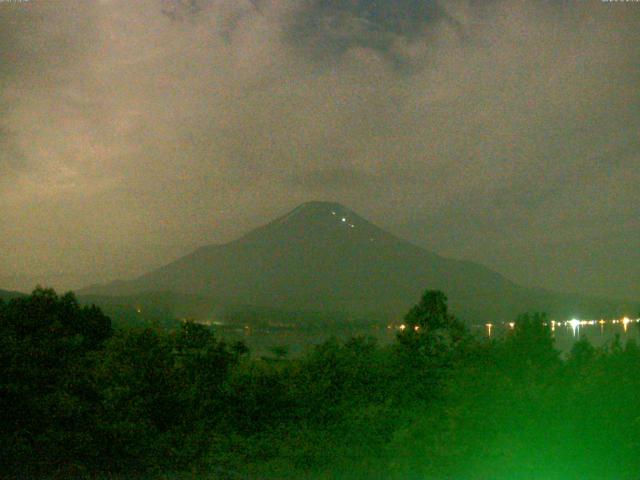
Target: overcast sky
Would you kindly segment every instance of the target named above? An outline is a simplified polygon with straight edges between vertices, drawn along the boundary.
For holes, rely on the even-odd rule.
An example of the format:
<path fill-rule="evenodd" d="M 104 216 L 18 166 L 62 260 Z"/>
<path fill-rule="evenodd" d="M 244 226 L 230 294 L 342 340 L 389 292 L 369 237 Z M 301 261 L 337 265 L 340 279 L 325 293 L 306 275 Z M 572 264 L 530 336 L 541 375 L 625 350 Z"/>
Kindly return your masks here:
<path fill-rule="evenodd" d="M 0 288 L 31 288 L 37 279 L 62 289 L 139 274 L 202 245 L 228 241 L 309 199 L 339 201 L 386 229 L 445 256 L 478 261 L 523 284 L 560 290 L 639 298 L 640 289 L 640 2 L 501 0 L 182 0 L 32 0 L 0 4 Z"/>

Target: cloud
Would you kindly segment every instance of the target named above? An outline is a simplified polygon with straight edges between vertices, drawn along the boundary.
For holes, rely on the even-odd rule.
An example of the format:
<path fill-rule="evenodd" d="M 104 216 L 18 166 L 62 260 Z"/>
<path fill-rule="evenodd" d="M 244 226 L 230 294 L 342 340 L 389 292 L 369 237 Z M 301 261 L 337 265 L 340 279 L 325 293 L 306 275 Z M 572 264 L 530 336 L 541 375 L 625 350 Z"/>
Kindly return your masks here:
<path fill-rule="evenodd" d="M 134 274 L 198 244 L 227 240 L 307 199 L 340 200 L 373 220 L 440 252 L 484 262 L 522 282 L 628 296 L 639 294 L 627 248 L 601 234 L 601 226 L 624 233 L 640 215 L 632 199 L 637 185 L 640 59 L 640 9 L 635 5 L 588 2 L 463 1 L 240 1 L 236 0 L 53 2 L 35 1 L 20 4 L 0 3 L 1 106 L 5 113 L 0 157 L 0 202 L 12 211 L 5 220 L 15 227 L 0 232 L 0 252 L 6 274 L 53 270 L 89 274 L 97 270 L 103 278 Z M 562 273 L 575 267 L 575 251 L 583 249 L 583 262 L 607 280 Z M 610 255 L 591 260 L 587 252 L 600 250 L 609 244 Z M 624 279 L 611 282 L 610 271 L 623 272 Z M 573 260 L 563 263 L 560 250 Z"/>
<path fill-rule="evenodd" d="M 315 189 L 320 189 L 325 190 L 362 189 L 367 188 L 373 184 L 379 183 L 381 179 L 376 175 L 364 172 L 360 170 L 348 167 L 334 167 L 330 168 L 320 168 L 316 170 L 306 171 L 301 175 L 292 175 L 291 182 L 293 187 L 302 189 L 308 191 Z"/>

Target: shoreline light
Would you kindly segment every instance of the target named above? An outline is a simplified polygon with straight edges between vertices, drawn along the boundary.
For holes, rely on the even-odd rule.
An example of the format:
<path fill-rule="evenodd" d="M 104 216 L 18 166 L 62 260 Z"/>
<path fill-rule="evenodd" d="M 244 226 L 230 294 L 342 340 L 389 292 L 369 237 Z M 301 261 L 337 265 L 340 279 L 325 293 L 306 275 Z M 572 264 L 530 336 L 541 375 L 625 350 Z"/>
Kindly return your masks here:
<path fill-rule="evenodd" d="M 572 329 L 573 335 L 575 336 L 580 327 L 581 323 L 580 321 L 574 318 L 575 319 L 571 319 L 568 323 L 569 325 Z"/>

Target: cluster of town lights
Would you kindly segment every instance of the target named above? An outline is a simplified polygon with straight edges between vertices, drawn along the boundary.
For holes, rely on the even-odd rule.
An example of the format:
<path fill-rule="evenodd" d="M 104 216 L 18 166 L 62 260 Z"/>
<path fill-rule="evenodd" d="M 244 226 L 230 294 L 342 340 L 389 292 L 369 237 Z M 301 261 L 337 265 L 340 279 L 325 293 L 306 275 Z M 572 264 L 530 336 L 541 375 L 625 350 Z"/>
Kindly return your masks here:
<path fill-rule="evenodd" d="M 607 324 L 621 324 L 625 332 L 627 333 L 628 325 L 632 323 L 640 323 L 640 317 L 634 320 L 624 316 L 622 319 L 617 319 L 607 320 L 603 319 L 597 320 L 579 320 L 574 318 L 570 320 L 562 321 L 551 320 L 551 321 L 543 323 L 544 326 L 550 326 L 551 331 L 555 331 L 557 327 L 564 326 L 572 329 L 574 335 L 578 332 L 581 326 L 591 326 L 600 325 L 601 329 Z M 491 336 L 494 325 L 493 323 L 486 323 L 485 326 L 488 336 Z M 515 322 L 509 322 L 502 325 L 507 325 L 509 329 L 513 329 L 517 326 Z"/>
<path fill-rule="evenodd" d="M 558 327 L 564 326 L 571 328 L 575 333 L 582 326 L 592 326 L 599 325 L 602 327 L 608 323 L 611 324 L 621 324 L 626 332 L 629 324 L 634 323 L 640 323 L 640 317 L 634 320 L 624 316 L 622 319 L 604 320 L 606 319 L 594 320 L 582 320 L 574 319 L 563 321 L 552 320 L 548 322 L 543 323 L 544 326 L 549 326 L 553 332 Z M 398 326 L 388 325 L 387 328 L 390 329 L 396 328 L 401 331 L 405 331 L 409 326 L 405 324 L 401 324 Z M 491 323 L 486 323 L 485 327 L 490 336 L 494 328 L 495 324 Z M 501 323 L 512 330 L 516 328 L 516 322 Z M 421 327 L 417 326 L 412 327 L 415 331 L 419 331 Z"/>

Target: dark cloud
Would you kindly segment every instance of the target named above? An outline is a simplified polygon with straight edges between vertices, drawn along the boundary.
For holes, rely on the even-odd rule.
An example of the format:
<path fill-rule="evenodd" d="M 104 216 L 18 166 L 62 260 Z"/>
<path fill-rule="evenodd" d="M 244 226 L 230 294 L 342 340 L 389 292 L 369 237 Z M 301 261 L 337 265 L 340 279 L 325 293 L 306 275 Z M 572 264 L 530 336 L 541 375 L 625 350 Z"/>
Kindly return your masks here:
<path fill-rule="evenodd" d="M 638 296 L 638 238 L 631 235 L 640 215 L 636 201 L 640 91 L 640 8 L 633 3 L 514 1 L 318 1 L 157 0 L 36 1 L 0 3 L 0 104 L 3 133 L 0 139 L 0 201 L 6 210 L 0 235 L 0 276 L 52 272 L 81 280 L 94 273 L 101 280 L 139 273 L 199 244 L 227 240 L 305 200 L 325 198 L 342 202 L 380 224 L 443 253 L 483 262 L 526 284 L 627 296 Z"/>
<path fill-rule="evenodd" d="M 393 43 L 400 38 L 412 39 L 424 35 L 429 26 L 445 19 L 451 19 L 435 0 L 399 0 L 391 2 L 382 0 L 315 0 L 306 3 L 303 8 L 298 9 L 287 32 L 294 45 L 302 49 L 305 53 L 318 56 L 325 61 L 356 47 L 370 48 L 386 53 L 392 50 Z"/>

